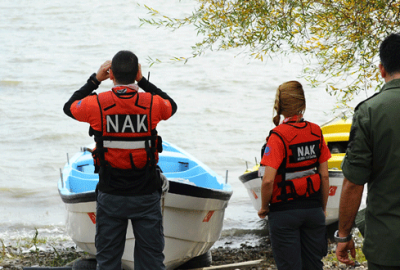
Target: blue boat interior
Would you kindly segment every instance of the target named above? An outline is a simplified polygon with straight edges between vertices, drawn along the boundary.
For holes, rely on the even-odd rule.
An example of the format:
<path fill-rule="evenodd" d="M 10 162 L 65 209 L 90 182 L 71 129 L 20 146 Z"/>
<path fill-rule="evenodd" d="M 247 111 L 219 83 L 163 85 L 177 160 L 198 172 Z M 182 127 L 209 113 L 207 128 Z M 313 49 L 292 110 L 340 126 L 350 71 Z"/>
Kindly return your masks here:
<path fill-rule="evenodd" d="M 158 164 L 169 181 L 173 181 L 180 182 L 206 188 L 223 190 L 225 186 L 221 181 L 221 177 L 220 177 L 204 165 L 191 158 L 172 147 L 167 143 L 163 142 L 163 146 L 164 150 L 162 155 L 160 155 Z M 94 191 L 98 182 L 98 174 L 94 174 L 94 166 L 92 157 L 89 152 L 83 152 L 76 160 L 72 162 L 68 177 L 67 187 L 70 192 L 74 193 L 78 193 Z"/>

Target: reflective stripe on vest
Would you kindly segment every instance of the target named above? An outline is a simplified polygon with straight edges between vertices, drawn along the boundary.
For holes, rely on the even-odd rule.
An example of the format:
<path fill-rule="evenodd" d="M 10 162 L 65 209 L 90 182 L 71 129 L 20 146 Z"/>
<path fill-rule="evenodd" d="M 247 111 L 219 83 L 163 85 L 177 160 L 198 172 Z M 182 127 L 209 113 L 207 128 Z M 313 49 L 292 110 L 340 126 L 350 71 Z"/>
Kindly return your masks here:
<path fill-rule="evenodd" d="M 315 174 L 315 170 L 313 169 L 308 170 L 299 172 L 287 173 L 285 174 L 285 178 L 286 180 L 290 180 L 298 178 L 300 178 L 311 175 Z"/>
<path fill-rule="evenodd" d="M 310 169 L 310 170 L 303 171 L 290 173 L 286 173 L 285 175 L 285 179 L 288 180 L 299 178 L 306 176 L 307 176 L 315 174 L 315 170 L 314 169 Z M 263 177 L 265 173 L 265 166 L 260 166 L 258 170 L 258 177 Z"/>
<path fill-rule="evenodd" d="M 105 140 L 103 141 L 103 145 L 105 148 L 124 149 L 145 149 L 145 142 L 147 141 L 116 141 Z M 151 147 L 151 140 L 149 140 L 149 147 Z"/>

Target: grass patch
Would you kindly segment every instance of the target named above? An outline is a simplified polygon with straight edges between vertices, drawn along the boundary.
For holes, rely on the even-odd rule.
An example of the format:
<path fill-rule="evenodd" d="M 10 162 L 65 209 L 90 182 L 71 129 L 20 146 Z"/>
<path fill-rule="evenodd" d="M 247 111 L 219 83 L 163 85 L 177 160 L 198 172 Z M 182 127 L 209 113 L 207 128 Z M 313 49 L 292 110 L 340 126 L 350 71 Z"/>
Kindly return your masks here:
<path fill-rule="evenodd" d="M 356 249 L 355 247 L 356 253 L 356 258 L 352 258 L 350 254 L 349 257 L 358 262 L 362 264 L 362 263 L 367 262 L 367 261 L 363 252 L 362 251 L 363 241 L 363 237 L 359 231 L 355 231 L 357 232 L 353 232 L 353 240 L 355 243 Z M 330 245 L 330 250 L 327 255 L 327 256 L 323 258 L 323 262 L 325 263 L 326 262 L 335 263 L 339 264 L 335 251 L 336 251 L 336 244 L 330 242 L 329 247 Z"/>
<path fill-rule="evenodd" d="M 363 255 L 362 249 L 363 248 L 360 247 L 356 248 L 356 258 L 352 258 L 360 263 L 367 262 L 367 261 L 364 254 Z M 331 250 L 327 255 L 327 256 L 323 258 L 323 262 L 337 262 L 339 265 L 339 262 L 336 256 L 336 254 L 334 250 Z M 352 256 L 350 255 L 349 255 L 350 257 Z"/>

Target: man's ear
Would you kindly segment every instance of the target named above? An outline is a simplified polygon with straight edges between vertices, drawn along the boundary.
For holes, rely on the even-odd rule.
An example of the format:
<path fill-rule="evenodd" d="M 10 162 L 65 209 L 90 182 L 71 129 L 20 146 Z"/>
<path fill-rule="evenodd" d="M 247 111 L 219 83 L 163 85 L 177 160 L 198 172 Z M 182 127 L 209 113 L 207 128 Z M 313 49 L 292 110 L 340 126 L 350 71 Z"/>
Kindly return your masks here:
<path fill-rule="evenodd" d="M 113 74 L 112 69 L 109 69 L 109 76 L 110 80 L 114 81 L 115 78 Z"/>
<path fill-rule="evenodd" d="M 380 63 L 379 66 L 379 68 L 382 78 L 386 78 L 387 77 L 387 73 L 383 65 Z"/>

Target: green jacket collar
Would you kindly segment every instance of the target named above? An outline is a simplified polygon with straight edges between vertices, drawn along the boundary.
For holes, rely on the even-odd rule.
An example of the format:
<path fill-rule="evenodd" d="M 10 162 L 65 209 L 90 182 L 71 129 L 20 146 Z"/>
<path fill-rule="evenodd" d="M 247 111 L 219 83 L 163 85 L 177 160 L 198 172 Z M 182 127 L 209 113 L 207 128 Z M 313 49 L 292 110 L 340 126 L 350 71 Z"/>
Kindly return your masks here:
<path fill-rule="evenodd" d="M 400 79 L 394 79 L 388 82 L 382 87 L 381 92 L 383 92 L 383 91 L 395 88 L 400 88 Z"/>

